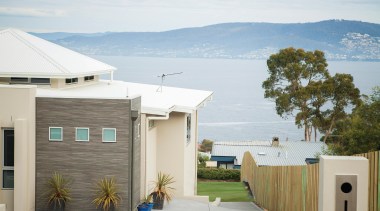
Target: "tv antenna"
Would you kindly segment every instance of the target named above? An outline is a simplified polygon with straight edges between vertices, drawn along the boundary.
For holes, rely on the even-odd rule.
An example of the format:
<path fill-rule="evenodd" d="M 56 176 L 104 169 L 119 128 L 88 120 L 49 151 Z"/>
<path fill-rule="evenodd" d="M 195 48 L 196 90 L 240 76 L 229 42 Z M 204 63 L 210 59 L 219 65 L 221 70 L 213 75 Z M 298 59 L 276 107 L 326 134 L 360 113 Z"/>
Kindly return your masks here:
<path fill-rule="evenodd" d="M 157 92 L 162 92 L 162 89 L 163 83 L 165 79 L 165 77 L 169 76 L 174 75 L 182 74 L 184 72 L 179 72 L 177 73 L 163 74 L 156 77 L 161 77 L 161 84 L 156 91 Z"/>

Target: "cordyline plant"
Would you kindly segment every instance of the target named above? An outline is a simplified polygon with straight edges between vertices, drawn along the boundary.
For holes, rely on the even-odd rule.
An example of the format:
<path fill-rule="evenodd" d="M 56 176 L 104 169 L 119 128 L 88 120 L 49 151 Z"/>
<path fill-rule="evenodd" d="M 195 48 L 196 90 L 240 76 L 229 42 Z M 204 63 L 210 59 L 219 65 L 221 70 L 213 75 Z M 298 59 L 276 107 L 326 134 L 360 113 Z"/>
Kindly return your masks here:
<path fill-rule="evenodd" d="M 48 190 L 45 194 L 48 201 L 48 205 L 50 206 L 54 206 L 54 208 L 64 208 L 67 202 L 71 201 L 71 197 L 70 188 L 68 187 L 70 183 L 70 180 L 65 179 L 62 175 L 57 172 L 54 172 L 48 182 Z"/>
<path fill-rule="evenodd" d="M 91 202 L 95 204 L 97 208 L 101 207 L 104 211 L 109 211 L 112 207 L 116 208 L 119 204 L 121 201 L 121 197 L 119 196 L 118 189 L 116 182 L 114 178 L 107 178 L 105 177 L 96 183 L 96 188 L 95 197 L 93 201 Z"/>
<path fill-rule="evenodd" d="M 155 184 L 154 192 L 152 193 L 156 193 L 159 198 L 160 198 L 164 197 L 166 201 L 168 201 L 169 202 L 172 198 L 172 190 L 174 190 L 174 188 L 169 185 L 175 182 L 173 177 L 168 174 L 166 174 L 159 172 L 157 176 L 157 180 L 154 182 Z"/>

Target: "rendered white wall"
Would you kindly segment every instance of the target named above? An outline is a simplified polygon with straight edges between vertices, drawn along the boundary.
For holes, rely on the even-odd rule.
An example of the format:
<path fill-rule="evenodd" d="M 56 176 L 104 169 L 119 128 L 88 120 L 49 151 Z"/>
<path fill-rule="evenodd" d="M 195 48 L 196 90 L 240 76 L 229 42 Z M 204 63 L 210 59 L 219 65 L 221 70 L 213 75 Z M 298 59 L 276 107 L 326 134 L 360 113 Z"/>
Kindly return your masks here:
<path fill-rule="evenodd" d="M 151 129 L 147 128 L 146 147 L 146 180 L 145 185 L 147 195 L 148 194 L 153 191 L 154 186 L 153 181 L 155 181 L 157 176 L 157 126 L 156 126 L 152 128 Z M 155 124 L 158 125 L 160 121 L 155 121 Z"/>
<path fill-rule="evenodd" d="M 198 113 L 194 112 L 190 114 L 191 116 L 191 138 L 190 142 L 186 143 L 185 146 L 184 168 L 185 173 L 184 174 L 184 196 L 192 196 L 196 195 L 196 187 L 197 175 L 196 177 L 197 170 L 196 172 L 197 166 L 197 114 Z M 185 119 L 185 130 L 186 128 L 186 117 Z"/>
<path fill-rule="evenodd" d="M 14 128 L 15 132 L 15 153 L 14 174 L 15 186 L 14 190 L 4 190 L 0 188 L 0 203 L 7 205 L 7 211 L 30 211 L 34 210 L 35 194 L 35 98 L 36 90 L 35 86 L 21 85 L 0 85 L 0 97 L 1 101 L 0 106 L 0 128 Z M 3 151 L 3 143 L 2 136 L 0 136 L 0 157 L 2 163 Z M 0 174 L 0 181 L 2 181 L 2 174 Z"/>
<path fill-rule="evenodd" d="M 187 143 L 186 134 L 186 113 L 172 112 L 167 120 L 154 120 L 156 125 L 152 128 L 148 128 L 148 115 L 144 114 L 142 116 L 142 131 L 145 131 L 142 137 L 142 162 L 141 166 L 145 169 L 145 173 L 142 173 L 141 185 L 143 194 L 142 197 L 150 193 L 154 187 L 152 181 L 156 181 L 157 173 L 160 172 L 167 173 L 174 177 L 175 182 L 173 185 L 176 189 L 174 192 L 176 197 L 192 196 L 196 195 L 197 183 L 197 159 L 197 147 L 198 125 L 197 112 L 195 111 L 189 115 L 191 115 L 191 140 Z"/>
<path fill-rule="evenodd" d="M 157 152 L 156 156 L 157 164 L 157 172 L 162 172 L 170 175 L 174 177 L 175 183 L 173 184 L 175 196 L 184 196 L 184 182 L 185 178 L 184 174 L 185 156 L 185 147 L 186 141 L 185 136 L 186 132 L 185 123 L 185 114 L 172 112 L 170 115 L 169 120 L 163 121 L 159 121 L 157 127 Z"/>

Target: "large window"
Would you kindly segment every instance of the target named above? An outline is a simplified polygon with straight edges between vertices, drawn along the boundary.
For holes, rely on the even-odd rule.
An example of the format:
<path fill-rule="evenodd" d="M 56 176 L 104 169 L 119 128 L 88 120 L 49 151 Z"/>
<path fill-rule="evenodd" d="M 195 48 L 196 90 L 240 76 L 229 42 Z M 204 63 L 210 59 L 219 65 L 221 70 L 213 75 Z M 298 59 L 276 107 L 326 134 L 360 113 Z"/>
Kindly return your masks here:
<path fill-rule="evenodd" d="M 116 142 L 116 128 L 103 128 L 103 139 L 102 137 L 103 142 Z"/>
<path fill-rule="evenodd" d="M 5 189 L 13 189 L 14 187 L 14 130 L 12 129 L 4 129 L 3 132 L 3 171 L 2 169 L 3 179 L 2 188 Z"/>
<path fill-rule="evenodd" d="M 62 141 L 63 137 L 63 131 L 62 127 L 49 127 L 49 141 Z"/>
<path fill-rule="evenodd" d="M 76 141 L 89 141 L 89 128 L 78 128 L 80 127 L 76 128 Z"/>

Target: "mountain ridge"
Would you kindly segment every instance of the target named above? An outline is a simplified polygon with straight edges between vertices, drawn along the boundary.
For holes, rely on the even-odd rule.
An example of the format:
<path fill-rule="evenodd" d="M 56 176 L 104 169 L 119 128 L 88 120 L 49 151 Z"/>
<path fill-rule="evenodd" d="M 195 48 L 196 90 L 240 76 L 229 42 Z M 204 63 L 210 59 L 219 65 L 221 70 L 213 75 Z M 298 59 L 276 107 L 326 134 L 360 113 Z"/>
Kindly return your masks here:
<path fill-rule="evenodd" d="M 324 51 L 329 60 L 359 60 L 380 61 L 380 24 L 357 21 L 339 20 L 327 20 L 313 23 L 291 23 L 287 24 L 258 22 L 246 23 L 223 23 L 201 27 L 185 28 L 159 32 L 113 32 L 86 34 L 82 33 L 34 33 L 35 35 L 85 54 L 136 56 L 171 57 L 212 58 L 266 59 L 280 49 L 291 46 L 308 50 L 318 49 Z"/>

